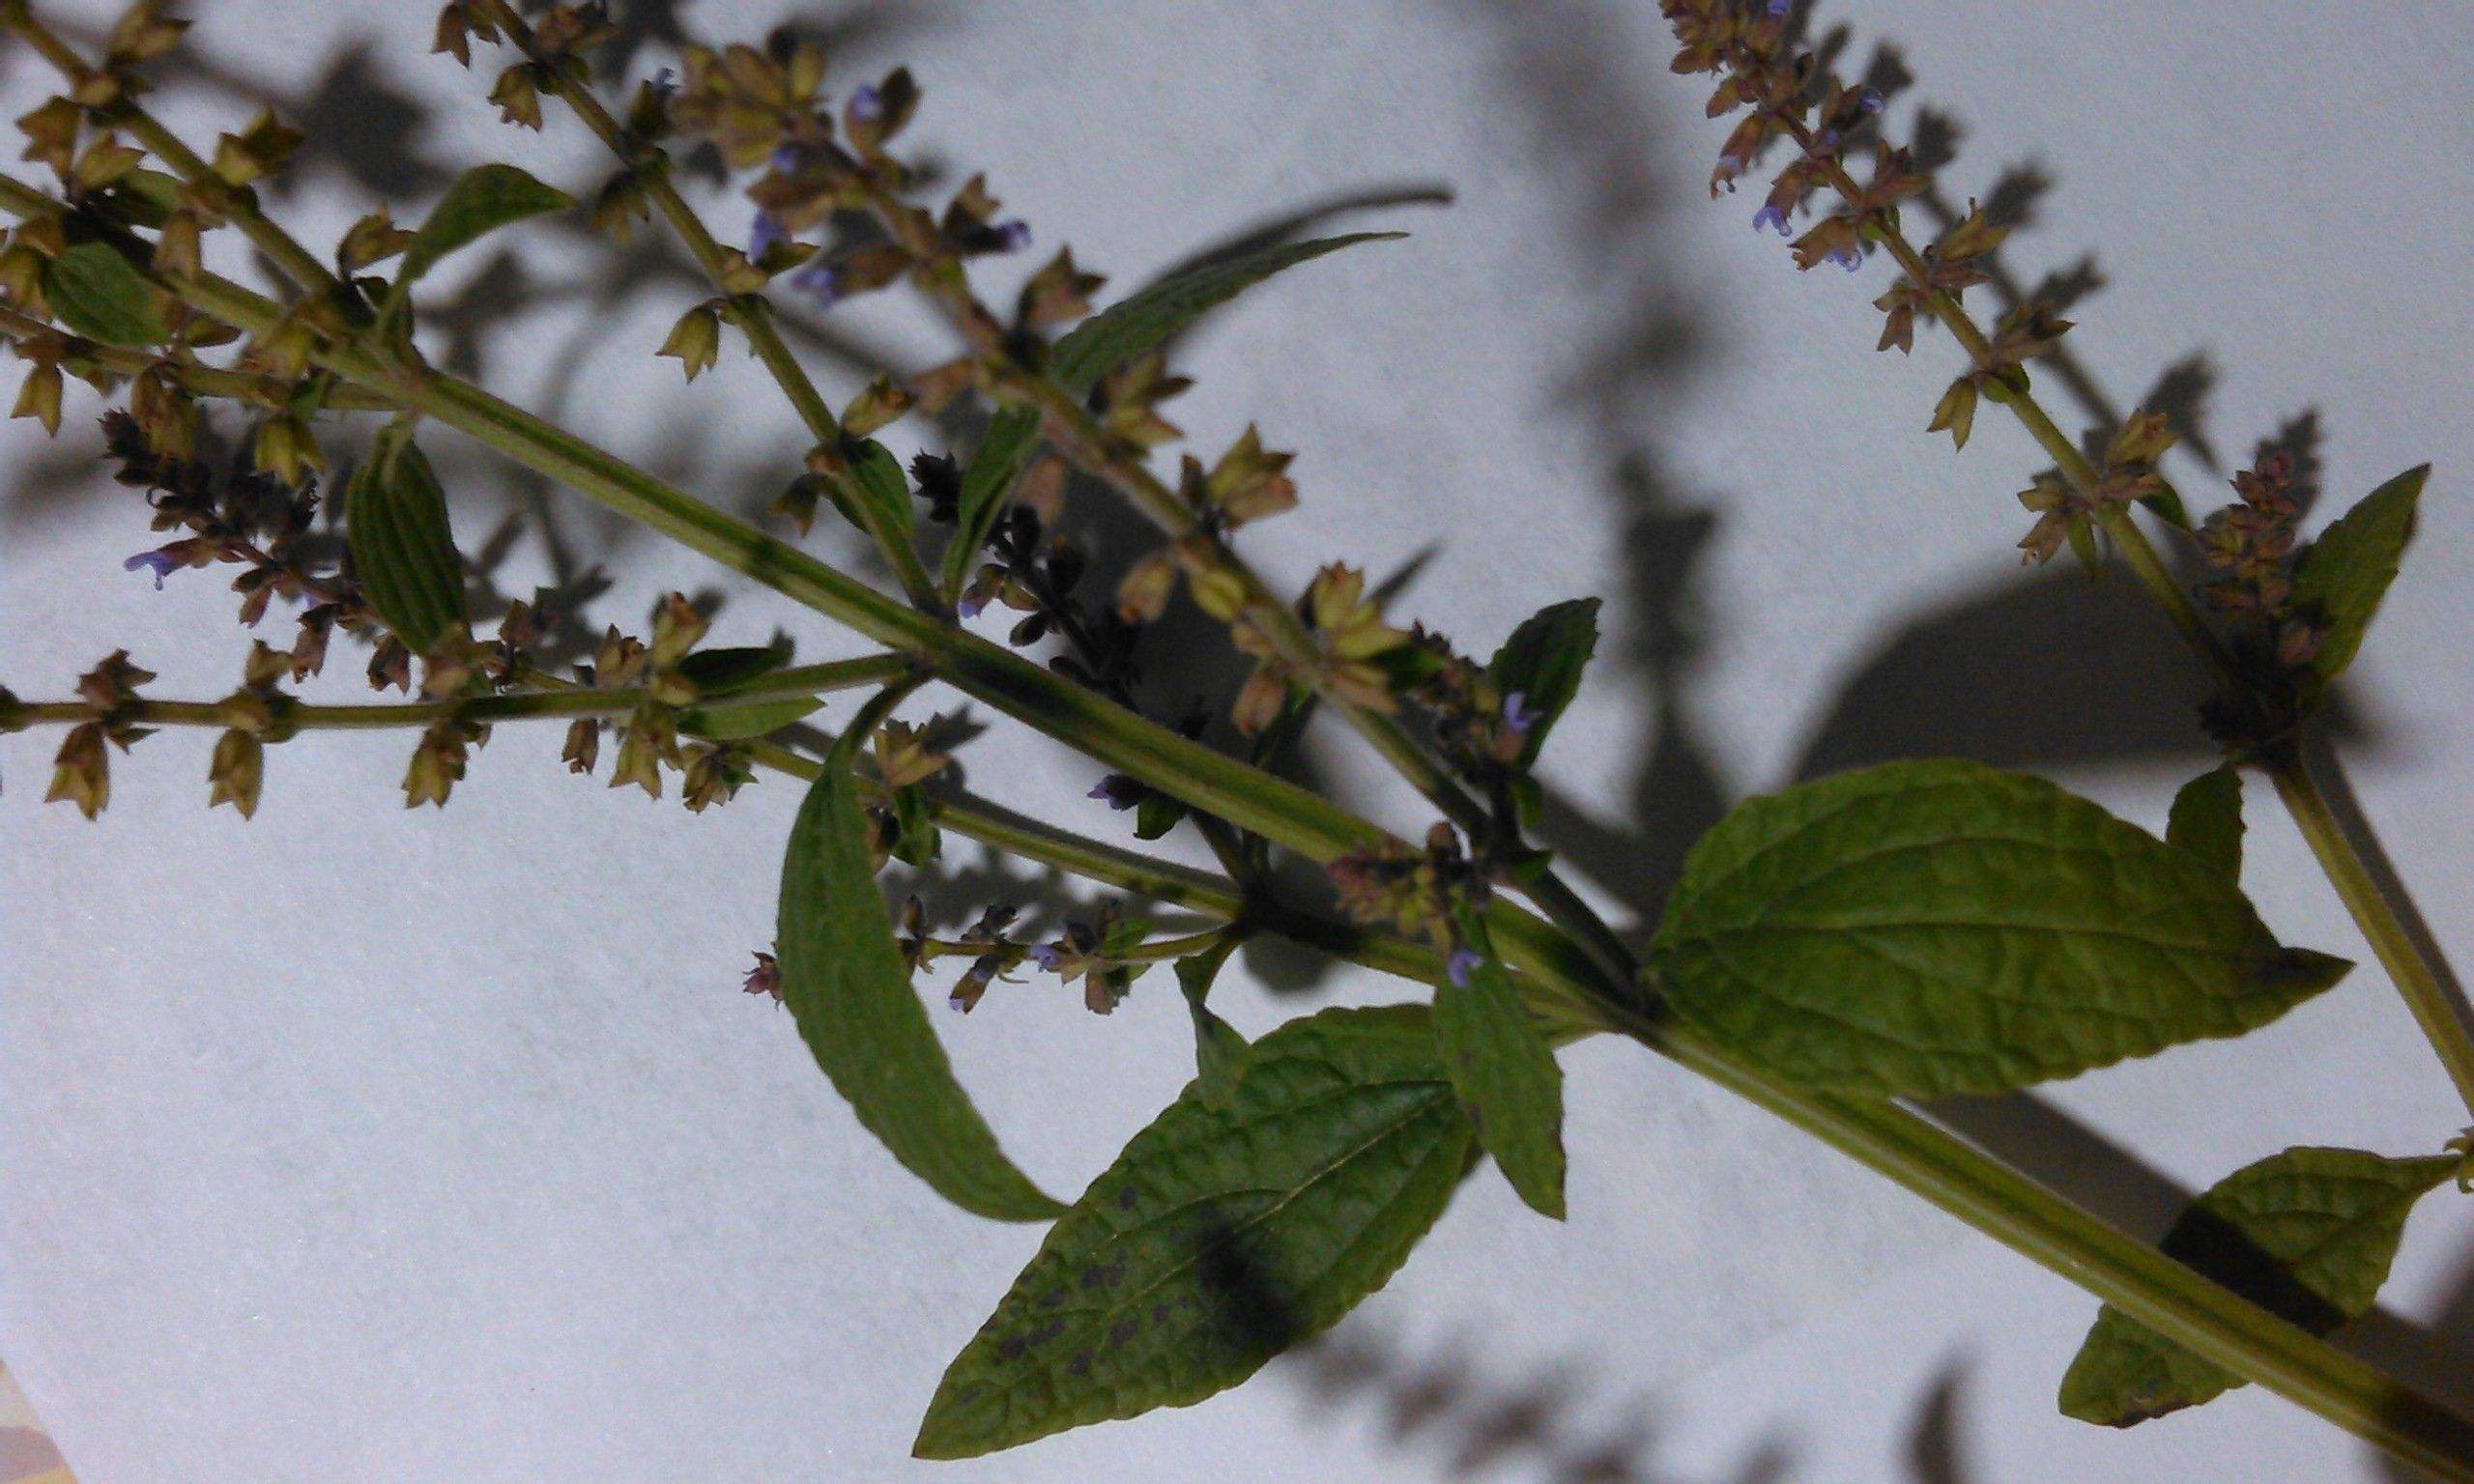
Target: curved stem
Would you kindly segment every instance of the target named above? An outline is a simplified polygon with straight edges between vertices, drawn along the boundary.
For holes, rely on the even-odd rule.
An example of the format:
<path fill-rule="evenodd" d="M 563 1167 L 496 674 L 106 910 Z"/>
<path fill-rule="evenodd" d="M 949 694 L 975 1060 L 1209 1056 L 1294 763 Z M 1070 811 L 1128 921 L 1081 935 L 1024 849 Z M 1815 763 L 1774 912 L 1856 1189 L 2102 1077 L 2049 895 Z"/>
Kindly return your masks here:
<path fill-rule="evenodd" d="M 728 253 L 669 181 L 667 153 L 631 135 L 583 81 L 561 67 L 544 68 L 549 87 L 635 176 L 647 196 L 716 288 L 729 292 L 722 281 L 730 266 Z M 840 442 L 843 433 L 832 412 L 774 324 L 770 302 L 759 292 L 731 298 L 733 318 L 814 438 L 828 448 Z M 846 502 L 886 559 L 912 605 L 927 612 L 940 612 L 947 606 L 921 559 L 909 531 L 894 526 L 875 500 L 859 498 Z M 505 0 L 482 0 L 486 16 L 530 57 L 539 60 L 531 27 Z"/>
<path fill-rule="evenodd" d="M 1244 595 L 1244 613 L 1269 636 L 1276 649 L 1393 769 L 1444 815 L 1475 840 L 1491 833 L 1495 823 L 1485 808 L 1395 718 L 1361 705 L 1322 681 L 1320 648 L 1304 623 L 1219 529 L 1213 528 L 1141 461 L 1119 450 L 1082 404 L 1044 370 L 1024 362 L 999 321 L 972 292 L 961 264 L 947 254 L 933 226 L 871 172 L 859 169 L 854 177 L 877 217 L 894 239 L 922 262 L 938 267 L 916 277 L 975 354 L 998 369 L 1040 412 L 1043 430 L 1071 462 L 1116 489 L 1170 539 L 1207 542 L 1214 563 L 1236 580 Z M 1639 971 L 1629 949 L 1595 910 L 1549 869 L 1521 890 L 1557 925 L 1571 934 L 1609 975 L 1626 982 Z"/>
<path fill-rule="evenodd" d="M 1622 1029 L 1792 1121 L 2200 1353 L 2448 1477 L 2474 1482 L 2474 1441 L 2466 1425 L 2426 1399 L 2142 1246 L 1912 1114 L 1891 1106 L 1821 1099 L 1732 1063 L 1644 1014 L 1627 981 L 1610 974 L 1568 936 L 1501 901 L 1489 912 L 1489 932 L 1509 962 L 1533 979 L 1541 1010 L 1571 1021 Z M 1142 782 L 1319 861 L 1388 841 L 1383 831 L 1328 801 L 1160 728 L 995 645 L 950 628 L 707 506 L 602 450 L 452 377 L 408 373 L 352 346 L 322 349 L 321 364 L 449 425 L 916 660 L 960 689 Z M 211 274 L 164 281 L 193 306 L 244 328 L 262 328 L 282 317 L 280 307 Z M 52 215 L 59 205 L 14 182 L 0 183 L 0 207 Z M 1267 930 L 1288 930 L 1276 910 L 1258 905 L 1252 922 Z"/>
<path fill-rule="evenodd" d="M 2474 1038 L 2424 946 L 2413 937 L 2348 836 L 2339 828 L 2306 765 L 2296 757 L 2268 757 L 2260 763 L 2352 919 L 2388 973 L 2470 1114 L 2474 1114 Z M 2127 508 L 2097 501 L 2097 520 L 2135 576 L 2229 697 L 2242 698 L 2248 688 L 2222 639 L 2203 617 Z M 2080 496 L 2093 500 L 2100 473 L 2028 389 L 2022 386 L 2002 400 Z M 1930 291 L 1931 309 L 1981 368 L 1993 365 L 1989 339 L 1953 295 Z M 1930 290 L 1929 265 L 1894 222 L 1882 226 L 1880 240 L 1914 286 Z M 1835 191 L 1854 201 L 1859 187 L 1834 159 L 1824 172 Z M 1789 120 L 1798 143 L 1812 154 L 1815 142 L 1805 125 Z"/>
<path fill-rule="evenodd" d="M 304 292 L 327 293 L 342 287 L 336 275 L 259 210 L 253 191 L 230 186 L 184 142 L 125 94 L 100 111 L 108 121 L 128 129 L 138 142 L 204 194 L 207 200 Z M 0 20 L 74 86 L 92 76 L 95 70 L 35 17 L 25 0 L 6 0 L 0 7 Z"/>

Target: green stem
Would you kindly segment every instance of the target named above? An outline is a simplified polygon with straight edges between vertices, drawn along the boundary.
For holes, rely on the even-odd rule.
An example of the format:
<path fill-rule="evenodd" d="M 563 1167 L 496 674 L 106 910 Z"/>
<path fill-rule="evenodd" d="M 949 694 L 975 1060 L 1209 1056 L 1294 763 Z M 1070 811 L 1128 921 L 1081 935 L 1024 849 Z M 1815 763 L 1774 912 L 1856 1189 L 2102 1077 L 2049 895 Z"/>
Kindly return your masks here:
<path fill-rule="evenodd" d="M 1205 525 L 1182 498 L 1137 458 L 1125 454 L 1077 398 L 1046 372 L 1023 361 L 998 320 L 971 291 L 962 264 L 947 254 L 933 226 L 873 174 L 861 169 L 857 181 L 881 223 L 915 258 L 937 267 L 917 278 L 975 354 L 998 369 L 1040 412 L 1043 430 L 1071 462 L 1114 488 L 1172 540 L 1207 542 L 1213 563 L 1235 579 L 1244 595 L 1244 612 L 1272 641 L 1277 651 L 1411 786 L 1473 840 L 1493 833 L 1489 812 L 1396 719 L 1354 702 L 1323 680 L 1321 648 L 1309 630 L 1221 532 Z M 1571 934 L 1610 976 L 1627 982 L 1639 969 L 1626 945 L 1590 906 L 1550 870 L 1522 889 L 1549 919 Z"/>
<path fill-rule="evenodd" d="M 430 701 L 357 704 L 312 704 L 277 696 L 269 706 L 277 730 L 374 729 L 426 727 L 441 721 L 459 720 L 482 723 L 628 713 L 653 697 L 650 690 L 572 688 L 537 694 L 513 694 Z M 911 662 L 900 656 L 880 656 L 785 669 L 700 700 L 698 709 L 718 713 L 761 699 L 815 695 L 887 681 L 909 671 Z M 232 727 L 232 715 L 222 703 L 141 699 L 112 710 L 113 717 L 147 726 Z M 98 719 L 101 713 L 91 702 L 79 701 L 0 703 L 0 729 L 45 725 L 72 725 Z"/>
<path fill-rule="evenodd" d="M 728 292 L 723 280 L 730 265 L 728 253 L 669 181 L 669 157 L 659 148 L 632 137 L 585 83 L 561 67 L 544 68 L 551 89 L 627 168 L 635 172 L 640 186 L 716 288 Z M 838 420 L 774 324 L 771 306 L 761 293 L 732 296 L 732 317 L 814 438 L 827 448 L 839 443 L 842 434 Z M 846 502 L 881 552 L 912 605 L 926 612 L 942 612 L 945 602 L 922 561 L 908 530 L 896 527 L 876 500 L 858 497 Z M 483 13 L 528 56 L 539 60 L 531 27 L 513 8 L 503 0 L 484 0 Z"/>
<path fill-rule="evenodd" d="M 2333 812 L 2305 760 L 2295 757 L 2271 762 L 2265 770 L 2319 864 L 2398 988 L 2469 1110 L 2474 1110 L 2474 1045 L 2452 998 Z"/>
<path fill-rule="evenodd" d="M 1736 1064 L 1683 1028 L 1646 1016 L 1630 1016 L 1619 1026 L 1625 1034 L 1746 1098 L 2076 1284 L 2206 1360 L 2258 1383 L 2354 1435 L 2446 1480 L 2474 1480 L 2474 1425 L 2424 1395 L 2112 1227 L 1892 1104 L 1855 1101 L 1787 1089 Z"/>
<path fill-rule="evenodd" d="M 96 112 L 108 123 L 124 128 L 143 146 L 196 187 L 241 232 L 302 289 L 315 294 L 338 290 L 341 282 L 327 267 L 259 211 L 253 191 L 230 186 L 181 139 L 124 95 Z M 35 18 L 25 0 L 0 2 L 0 20 L 73 86 L 96 73 L 71 47 Z"/>
<path fill-rule="evenodd" d="M 2474 1482 L 2474 1449 L 2465 1425 L 2431 1403 L 2126 1238 L 1916 1117 L 1887 1104 L 1855 1104 L 1814 1097 L 1725 1061 L 1644 1018 L 1628 983 L 1609 976 L 1575 943 L 1538 919 L 1497 902 L 1487 928 L 1508 961 L 1536 981 L 1546 1011 L 1626 1030 L 1829 1142 L 2203 1355 L 2448 1477 Z M 1188 741 L 994 645 L 945 626 L 710 508 L 599 449 L 452 377 L 407 375 L 352 347 L 321 351 L 322 364 L 467 434 L 914 659 L 972 696 L 1142 782 L 1319 861 L 1387 841 L 1381 830 L 1313 794 Z M 281 317 L 280 307 L 210 274 L 170 283 L 193 306 L 244 328 L 260 328 Z M 13 181 L 0 186 L 0 207 L 56 215 L 59 205 Z M 1253 921 L 1268 931 L 1289 928 L 1258 904 Z M 1415 967 L 1431 975 L 1432 955 L 1420 956 Z"/>
<path fill-rule="evenodd" d="M 2338 826 L 2306 765 L 2296 758 L 2268 758 L 2261 764 L 2346 909 L 2382 964 L 2446 1070 L 2468 1112 L 2474 1114 L 2474 1039 L 2424 947 L 2404 929 L 2400 916 L 2348 836 Z M 2006 392 L 2002 401 L 2079 494 L 2097 506 L 2097 521 L 2133 573 L 2228 696 L 2240 700 L 2249 690 L 2231 655 L 2127 508 L 2094 499 L 2101 473 L 2026 387 Z M 1953 295 L 1929 292 L 1930 306 L 1980 368 L 1993 365 L 1990 341 Z M 1881 241 L 1915 286 L 1929 288 L 1929 265 L 1894 223 L 1882 226 Z M 1859 190 L 1844 167 L 1832 162 L 1825 172 L 1833 188 L 1852 201 Z M 1792 126 L 1799 143 L 1810 153 L 1815 142 L 1800 123 Z"/>

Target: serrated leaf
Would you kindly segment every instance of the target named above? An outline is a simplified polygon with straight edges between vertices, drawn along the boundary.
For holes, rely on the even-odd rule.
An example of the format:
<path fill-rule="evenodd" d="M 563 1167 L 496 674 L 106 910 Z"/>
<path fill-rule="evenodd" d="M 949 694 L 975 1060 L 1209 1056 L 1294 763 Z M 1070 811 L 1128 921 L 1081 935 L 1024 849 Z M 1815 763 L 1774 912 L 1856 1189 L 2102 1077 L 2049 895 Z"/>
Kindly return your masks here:
<path fill-rule="evenodd" d="M 2303 554 L 2294 571 L 2292 600 L 2296 609 L 2316 615 L 2320 625 L 2319 642 L 2309 667 L 2322 686 L 2340 676 L 2354 659 L 2387 589 L 2398 573 L 2402 554 L 2414 530 L 2419 496 L 2430 471 L 2426 465 L 2396 476 L 2365 498 L 2326 529 Z"/>
<path fill-rule="evenodd" d="M 1212 985 L 1238 944 L 1233 936 L 1223 936 L 1204 951 L 1175 960 L 1174 969 L 1179 985 L 1188 1003 L 1195 1036 L 1198 1095 L 1209 1103 L 1224 1105 L 1234 1088 L 1238 1071 L 1251 1046 L 1245 1037 L 1208 1008 L 1206 1001 Z"/>
<path fill-rule="evenodd" d="M 1459 961 L 1460 973 L 1447 972 L 1436 985 L 1434 1018 L 1441 1059 L 1482 1143 L 1525 1203 L 1556 1220 L 1565 1216 L 1564 1181 L 1567 1160 L 1562 1139 L 1561 1073 L 1551 1047 L 1524 1007 L 1517 987 L 1501 962 L 1489 954 Z"/>
<path fill-rule="evenodd" d="M 891 530 L 906 532 L 913 528 L 913 512 L 909 487 L 898 459 L 884 445 L 873 440 L 862 441 L 850 462 L 852 480 L 859 498 L 866 499 L 886 521 Z"/>
<path fill-rule="evenodd" d="M 2168 842 L 2198 855 L 2230 878 L 2239 878 L 2245 827 L 2242 816 L 2242 785 L 2238 771 L 2229 763 L 2198 777 L 2178 790 L 2171 808 L 2167 835 Z"/>
<path fill-rule="evenodd" d="M 682 711 L 678 721 L 679 729 L 691 735 L 714 741 L 735 741 L 763 737 L 800 721 L 822 706 L 821 698 L 793 696 L 734 701 L 715 699 Z"/>
<path fill-rule="evenodd" d="M 861 1121 L 906 1167 L 963 1209 L 999 1220 L 1045 1220 L 1063 1210 L 1012 1165 L 956 1078 L 909 980 L 883 895 L 875 878 L 867 842 L 868 822 L 850 771 L 852 731 L 837 744 L 821 777 L 811 786 L 791 834 L 784 863 L 777 937 L 783 998 L 815 1058 Z"/>
<path fill-rule="evenodd" d="M 443 258 L 492 231 L 514 222 L 573 206 L 573 198 L 514 166 L 493 162 L 468 170 L 453 183 L 412 238 L 401 258 L 392 296 L 398 299 Z"/>
<path fill-rule="evenodd" d="M 1280 244 L 1209 262 L 1149 286 L 1087 319 L 1056 342 L 1048 360 L 1049 375 L 1078 397 L 1087 394 L 1107 372 L 1148 354 L 1210 310 L 1251 286 L 1286 269 L 1359 243 L 1405 238 L 1401 232 L 1369 232 Z"/>
<path fill-rule="evenodd" d="M 956 503 L 956 532 L 942 559 L 942 576 L 947 591 L 960 589 L 1003 509 L 1005 499 L 1037 441 L 1040 421 L 1036 408 L 1005 408 L 995 413 L 963 474 Z"/>
<path fill-rule="evenodd" d="M 455 545 L 442 489 L 426 458 L 409 438 L 392 429 L 381 434 L 347 484 L 346 537 L 363 592 L 373 609 L 414 654 L 427 654 L 453 629 L 467 624 L 461 558 Z"/>
<path fill-rule="evenodd" d="M 1597 642 L 1599 600 L 1593 598 L 1556 603 L 1532 615 L 1516 628 L 1489 663 L 1489 676 L 1507 697 L 1518 692 L 1525 711 L 1535 717 L 1521 755 L 1524 764 L 1535 760 L 1550 728 L 1574 699 Z"/>
<path fill-rule="evenodd" d="M 763 646 L 720 647 L 695 650 L 681 659 L 676 668 L 705 697 L 715 697 L 750 683 L 785 666 L 793 652 L 785 639 Z"/>
<path fill-rule="evenodd" d="M 1253 1044 L 1223 1105 L 1190 1088 L 1124 1149 L 1056 1226 L 992 1315 L 945 1373 L 913 1448 L 925 1459 L 980 1455 L 1081 1425 L 1195 1402 L 1243 1381 L 1280 1351 L 1323 1329 L 1388 1279 L 1441 1213 L 1471 1156 L 1471 1136 L 1435 1057 L 1431 1016 L 1421 1007 L 1327 1011 L 1283 1026 Z"/>
<path fill-rule="evenodd" d="M 2390 1268 L 2414 1203 L 2455 1174 L 2460 1162 L 2452 1156 L 2396 1159 L 2346 1149 L 2295 1148 L 2248 1166 L 2212 1187 L 2180 1216 L 2160 1244 L 2163 1251 L 2252 1301 L 2319 1335 L 2369 1310 Z M 2064 1415 L 2122 1428 L 2203 1402 L 2246 1383 L 2109 1306 L 2105 1306 L 2061 1383 L 2058 1401 Z"/>
<path fill-rule="evenodd" d="M 1740 807 L 1694 846 L 1651 952 L 1654 981 L 1677 1011 L 1741 1059 L 1807 1087 L 1863 1095 L 1925 1097 L 1997 1092 L 2089 1070 L 2192 1040 L 2242 1034 L 2335 983 L 2346 963 L 2276 944 L 2233 881 L 2194 854 L 2171 846 L 2044 781 L 1960 761 L 1898 762 L 1807 784 Z"/>
<path fill-rule="evenodd" d="M 157 292 L 138 270 L 117 250 L 100 242 L 73 243 L 46 263 L 42 272 L 44 296 L 60 325 L 78 335 L 108 344 L 127 347 L 148 347 L 168 339 L 169 331 L 157 308 Z"/>

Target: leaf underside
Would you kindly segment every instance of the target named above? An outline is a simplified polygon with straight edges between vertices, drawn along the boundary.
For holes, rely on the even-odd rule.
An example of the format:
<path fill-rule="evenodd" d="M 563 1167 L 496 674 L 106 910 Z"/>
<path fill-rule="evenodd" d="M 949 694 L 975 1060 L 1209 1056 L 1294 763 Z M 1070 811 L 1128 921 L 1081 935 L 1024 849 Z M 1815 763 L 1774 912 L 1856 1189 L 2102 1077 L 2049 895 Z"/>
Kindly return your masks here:
<path fill-rule="evenodd" d="M 996 1220 L 1044 1220 L 1064 1210 L 1011 1164 L 957 1079 L 909 979 L 867 846 L 867 819 L 846 758 L 835 757 L 808 792 L 786 848 L 777 939 L 784 1000 L 820 1067 L 867 1127 L 902 1163 L 955 1204 Z"/>
<path fill-rule="evenodd" d="M 1155 350 L 1212 308 L 1283 270 L 1359 243 L 1405 237 L 1399 232 L 1367 232 L 1280 244 L 1209 262 L 1153 284 L 1083 321 L 1052 346 L 1047 365 L 1051 378 L 1079 397 L 1087 393 L 1106 373 Z"/>
<path fill-rule="evenodd" d="M 2458 1170 L 2455 1157 L 2389 1158 L 2354 1150 L 2297 1147 L 2247 1167 L 2215 1185 L 2183 1213 L 2160 1244 L 2163 1251 L 2240 1295 L 2317 1335 L 2370 1310 L 2390 1268 L 2414 1203 Z M 2061 1383 L 2058 1407 L 2066 1416 L 2122 1428 L 2207 1401 L 2245 1382 L 2108 1305 L 2102 1311 Z"/>
<path fill-rule="evenodd" d="M 2398 570 L 2415 527 L 2419 496 L 2430 471 L 2426 465 L 2398 475 L 2370 494 L 2333 524 L 2305 552 L 2295 567 L 2292 597 L 2294 607 L 2316 616 L 2320 626 L 2319 642 L 2311 661 L 2311 671 L 2321 685 L 2334 681 L 2352 662 Z"/>
<path fill-rule="evenodd" d="M 72 244 L 45 264 L 43 271 L 43 296 L 61 325 L 80 336 L 122 347 L 147 347 L 168 339 L 169 331 L 157 308 L 155 289 L 129 260 L 106 243 L 91 242 Z"/>
<path fill-rule="evenodd" d="M 961 1458 L 1017 1445 L 1068 1428 L 1196 1402 L 1241 1382 L 1284 1348 L 1325 1328 L 1388 1279 L 1437 1217 L 1471 1161 L 1472 1138 L 1435 1057 L 1431 1017 L 1423 1007 L 1327 1011 L 1283 1026 L 1255 1042 L 1223 1101 L 1193 1086 L 1125 1148 L 1053 1230 L 990 1319 L 944 1374 L 913 1448 L 923 1458 Z"/>
<path fill-rule="evenodd" d="M 382 436 L 357 470 L 347 489 L 346 528 L 356 573 L 371 607 L 414 654 L 427 654 L 454 629 L 467 623 L 461 559 L 454 543 L 444 494 L 426 458 L 411 441 Z"/>
<path fill-rule="evenodd" d="M 1527 1205 L 1557 1220 L 1565 1215 L 1566 1155 L 1562 1134 L 1562 1074 L 1550 1046 L 1522 1002 L 1518 989 L 1499 960 L 1485 956 L 1457 982 L 1448 975 L 1436 986 L 1434 1013 L 1441 1057 L 1482 1145 Z"/>

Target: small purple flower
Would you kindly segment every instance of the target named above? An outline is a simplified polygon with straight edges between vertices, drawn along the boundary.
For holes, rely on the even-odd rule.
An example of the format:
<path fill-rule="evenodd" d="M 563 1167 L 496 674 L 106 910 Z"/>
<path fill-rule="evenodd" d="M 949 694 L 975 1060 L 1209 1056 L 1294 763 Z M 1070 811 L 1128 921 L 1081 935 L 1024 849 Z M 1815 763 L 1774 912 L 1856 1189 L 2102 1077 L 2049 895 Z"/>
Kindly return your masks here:
<path fill-rule="evenodd" d="M 807 153 L 805 147 L 796 143 L 785 143 L 774 150 L 769 157 L 770 169 L 779 174 L 788 175 L 794 174 L 801 169 L 806 160 Z"/>
<path fill-rule="evenodd" d="M 1503 721 L 1515 735 L 1525 737 L 1539 719 L 1539 713 L 1528 705 L 1525 692 L 1515 691 L 1505 696 L 1502 707 Z"/>
<path fill-rule="evenodd" d="M 1827 260 L 1841 267 L 1851 273 L 1860 271 L 1864 261 L 1859 250 L 1851 246 L 1837 249 L 1828 254 Z"/>
<path fill-rule="evenodd" d="M 810 260 L 791 275 L 790 282 L 792 287 L 810 295 L 823 307 L 830 307 L 840 297 L 839 271 L 836 266 L 820 257 Z"/>
<path fill-rule="evenodd" d="M 666 95 L 675 91 L 678 85 L 677 75 L 674 68 L 664 67 L 657 70 L 649 80 L 649 86 L 658 93 Z"/>
<path fill-rule="evenodd" d="M 1121 812 L 1135 807 L 1141 802 L 1148 790 L 1139 782 L 1126 775 L 1113 773 L 1107 776 L 1087 793 L 1086 797 L 1106 802 L 1111 810 Z"/>
<path fill-rule="evenodd" d="M 1773 18 L 1784 18 L 1792 10 L 1792 0 L 1767 0 L 1767 14 Z"/>
<path fill-rule="evenodd" d="M 1025 220 L 1014 219 L 994 225 L 993 230 L 998 241 L 997 251 L 1009 253 L 1019 251 L 1029 246 L 1032 240 L 1031 228 Z"/>
<path fill-rule="evenodd" d="M 758 211 L 752 219 L 747 255 L 752 260 L 761 261 L 769 251 L 787 240 L 787 234 L 778 216 L 768 211 Z"/>
<path fill-rule="evenodd" d="M 1858 107 L 1861 112 L 1868 115 L 1876 115 L 1883 111 L 1884 100 L 1882 94 L 1876 89 L 1868 86 L 1862 89 L 1858 97 Z"/>
<path fill-rule="evenodd" d="M 1786 210 L 1781 206 L 1772 204 L 1764 206 L 1753 219 L 1753 227 L 1756 232 L 1771 227 L 1782 237 L 1792 236 L 1792 229 Z"/>
<path fill-rule="evenodd" d="M 1454 949 L 1447 960 L 1447 976 L 1455 987 L 1468 988 L 1470 975 L 1480 967 L 1483 961 L 1481 956 L 1466 947 Z"/>
<path fill-rule="evenodd" d="M 881 93 L 875 85 L 863 84 L 852 91 L 848 107 L 849 119 L 859 123 L 877 123 L 884 117 L 884 106 Z"/>
<path fill-rule="evenodd" d="M 1053 971 L 1060 963 L 1060 953 L 1054 944 L 1042 943 L 1030 947 L 1027 951 L 1028 956 L 1043 969 Z"/>
<path fill-rule="evenodd" d="M 144 571 L 153 576 L 155 588 L 159 591 L 163 588 L 165 576 L 182 565 L 166 550 L 156 550 L 137 554 L 124 560 L 124 569 L 131 572 Z"/>
<path fill-rule="evenodd" d="M 964 619 L 974 618 L 984 610 L 987 600 L 981 597 L 966 595 L 958 603 L 958 614 Z"/>

